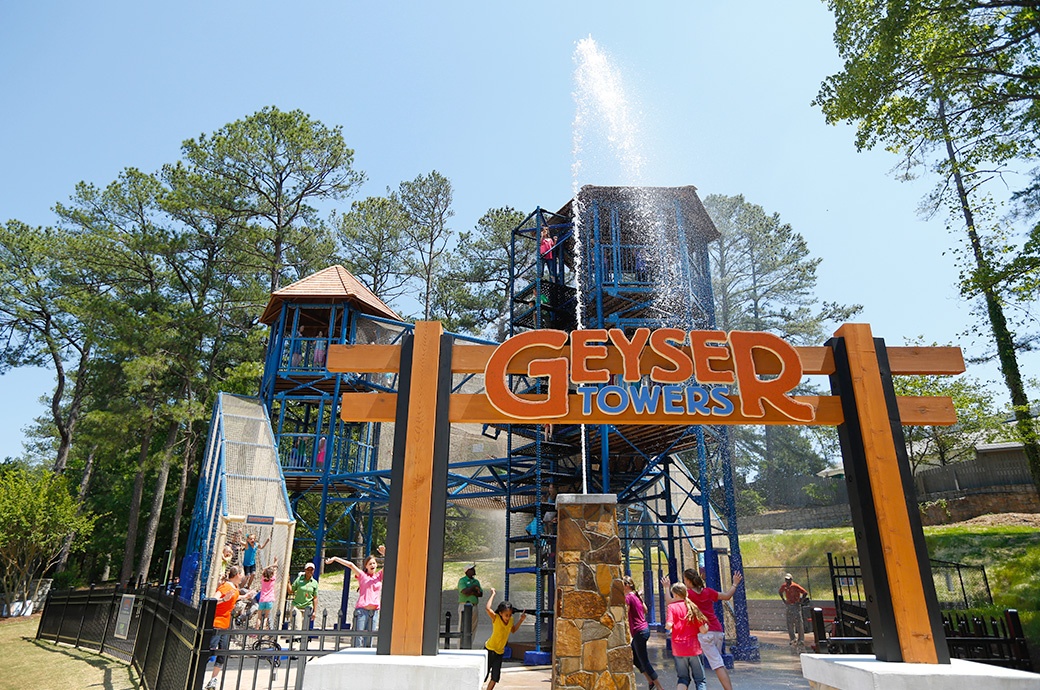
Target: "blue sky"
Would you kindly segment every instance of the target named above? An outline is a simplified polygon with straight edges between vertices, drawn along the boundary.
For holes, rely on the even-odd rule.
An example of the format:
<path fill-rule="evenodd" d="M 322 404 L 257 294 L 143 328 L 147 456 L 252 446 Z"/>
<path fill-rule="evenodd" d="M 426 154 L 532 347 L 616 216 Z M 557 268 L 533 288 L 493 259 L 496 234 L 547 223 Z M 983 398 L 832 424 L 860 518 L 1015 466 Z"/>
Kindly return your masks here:
<path fill-rule="evenodd" d="M 862 319 L 892 344 L 917 335 L 936 342 L 955 342 L 971 320 L 955 289 L 956 269 L 945 249 L 953 244 L 942 219 L 923 221 L 916 209 L 929 184 L 898 182 L 887 173 L 897 160 L 883 151 L 856 153 L 851 128 L 828 126 L 810 103 L 823 79 L 841 67 L 831 39 L 833 21 L 822 2 L 662 2 L 639 6 L 626 2 L 384 2 L 223 2 L 142 3 L 10 2 L 0 5 L 0 206 L 0 221 L 15 218 L 37 226 L 53 223 L 52 205 L 69 197 L 78 181 L 108 185 L 125 166 L 151 171 L 178 158 L 180 143 L 273 104 L 283 110 L 299 108 L 328 125 L 340 125 L 368 181 L 359 196 L 382 194 L 387 187 L 436 169 L 453 181 L 456 230 L 468 230 L 489 207 L 559 208 L 573 190 L 574 51 L 578 41 L 591 35 L 621 72 L 639 122 L 647 185 L 696 185 L 702 193 L 742 194 L 802 232 L 813 254 L 823 259 L 817 291 L 824 300 L 864 304 Z M 22 428 L 45 410 L 36 400 L 53 386 L 49 372 L 12 372 L 0 378 L 0 457 L 20 453 Z M 583 166 L 582 184 L 625 184 L 609 163 Z M 988 366 L 969 373 L 995 381 L 997 370 Z"/>

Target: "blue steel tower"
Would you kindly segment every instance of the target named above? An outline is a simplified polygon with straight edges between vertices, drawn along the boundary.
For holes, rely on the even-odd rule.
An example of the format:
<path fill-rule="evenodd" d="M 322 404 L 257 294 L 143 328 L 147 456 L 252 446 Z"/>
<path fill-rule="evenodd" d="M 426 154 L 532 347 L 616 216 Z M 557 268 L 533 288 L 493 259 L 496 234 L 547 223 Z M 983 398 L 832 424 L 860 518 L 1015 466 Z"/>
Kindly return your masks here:
<path fill-rule="evenodd" d="M 384 510 L 388 499 L 388 468 L 379 467 L 380 424 L 343 423 L 339 415 L 339 399 L 344 392 L 386 390 L 393 383 L 373 374 L 331 373 L 325 367 L 330 345 L 391 342 L 407 328 L 398 315 L 341 266 L 332 266 L 274 292 L 260 320 L 270 327 L 260 397 L 268 411 L 289 498 L 297 520 L 296 543 L 318 560 L 326 548 L 353 549 L 352 558 L 359 558 L 364 544 L 371 546 L 373 515 Z M 342 608 L 346 610 L 346 586 Z"/>
<path fill-rule="evenodd" d="M 536 650 L 546 641 L 542 626 L 551 618 L 555 543 L 552 506 L 557 492 L 615 493 L 618 497 L 621 528 L 626 537 L 626 566 L 633 551 L 641 555 L 650 620 L 661 623 L 659 606 L 665 594 L 658 584 L 663 573 L 676 582 L 684 566 L 696 569 L 700 563 L 684 563 L 683 545 L 698 541 L 708 586 L 722 590 L 718 542 L 728 537 L 728 561 L 732 569 L 741 569 L 728 438 L 724 428 L 707 426 L 515 425 L 509 426 L 507 597 L 519 598 L 508 590 L 520 578 L 535 578 Z M 690 330 L 714 330 L 715 324 L 708 246 L 720 236 L 692 186 L 674 188 L 586 187 L 558 212 L 537 209 L 513 232 L 509 335 L 533 328 L 620 328 L 630 335 L 637 328 L 675 327 Z M 757 659 L 757 645 L 749 633 L 744 595 L 742 588 L 734 599 L 737 641 L 733 651 L 737 658 Z M 511 384 L 517 393 L 544 393 L 543 380 L 515 375 Z M 666 554 L 666 562 L 653 568 L 653 553 Z M 689 517 L 694 500 L 700 515 Z"/>

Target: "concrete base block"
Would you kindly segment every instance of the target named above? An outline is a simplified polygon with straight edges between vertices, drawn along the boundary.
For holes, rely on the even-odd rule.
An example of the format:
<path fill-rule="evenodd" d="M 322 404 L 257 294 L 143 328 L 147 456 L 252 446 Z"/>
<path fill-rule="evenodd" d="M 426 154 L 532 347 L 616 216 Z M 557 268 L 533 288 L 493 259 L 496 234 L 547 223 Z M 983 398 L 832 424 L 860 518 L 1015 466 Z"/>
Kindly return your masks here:
<path fill-rule="evenodd" d="M 480 690 L 487 671 L 487 656 L 484 650 L 441 650 L 437 656 L 415 656 L 377 655 L 374 649 L 357 648 L 344 650 L 321 657 L 307 664 L 303 684 L 303 690 L 356 690 L 361 684 L 370 688 L 407 688 L 411 690 Z"/>
<path fill-rule="evenodd" d="M 920 664 L 885 662 L 877 661 L 873 655 L 841 655 L 801 654 L 802 673 L 815 690 L 946 690 L 950 688 L 976 688 L 990 690 L 1037 690 L 1040 686 L 1040 675 L 1011 669 L 957 659 L 951 660 L 951 664 Z"/>

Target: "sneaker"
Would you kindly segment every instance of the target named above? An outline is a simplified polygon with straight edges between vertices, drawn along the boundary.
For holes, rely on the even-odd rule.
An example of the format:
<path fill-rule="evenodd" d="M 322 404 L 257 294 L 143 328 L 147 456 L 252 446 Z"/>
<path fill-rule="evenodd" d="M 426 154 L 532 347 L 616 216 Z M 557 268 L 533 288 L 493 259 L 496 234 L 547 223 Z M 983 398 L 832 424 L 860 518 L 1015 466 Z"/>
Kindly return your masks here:
<path fill-rule="evenodd" d="M 206 684 L 204 687 L 204 690 L 216 690 L 218 683 L 217 677 L 212 677 Z"/>

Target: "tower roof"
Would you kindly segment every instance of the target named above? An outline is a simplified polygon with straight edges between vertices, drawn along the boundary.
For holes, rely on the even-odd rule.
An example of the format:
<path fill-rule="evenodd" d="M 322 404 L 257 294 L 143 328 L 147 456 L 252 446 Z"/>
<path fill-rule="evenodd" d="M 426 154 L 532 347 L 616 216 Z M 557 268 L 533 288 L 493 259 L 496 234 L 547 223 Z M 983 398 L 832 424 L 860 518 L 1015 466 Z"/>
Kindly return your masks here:
<path fill-rule="evenodd" d="M 401 317 L 359 281 L 346 269 L 340 265 L 333 265 L 293 283 L 272 293 L 270 300 L 261 317 L 261 322 L 270 325 L 276 321 L 283 302 L 318 301 L 326 303 L 350 302 L 359 312 L 400 321 Z"/>

